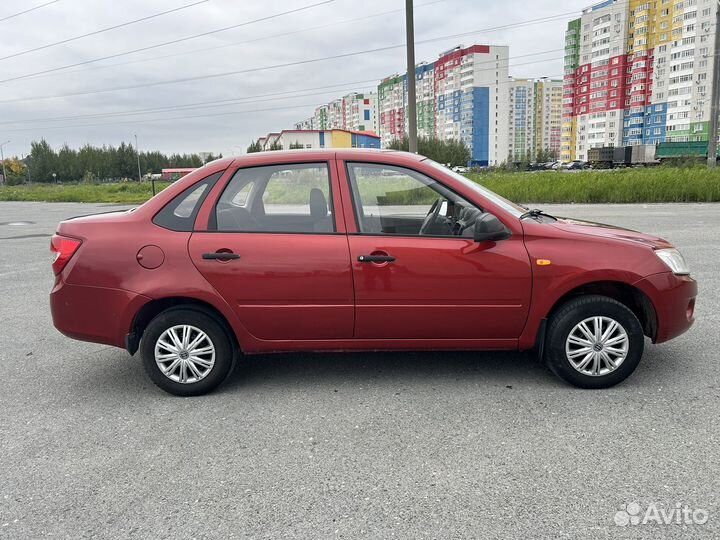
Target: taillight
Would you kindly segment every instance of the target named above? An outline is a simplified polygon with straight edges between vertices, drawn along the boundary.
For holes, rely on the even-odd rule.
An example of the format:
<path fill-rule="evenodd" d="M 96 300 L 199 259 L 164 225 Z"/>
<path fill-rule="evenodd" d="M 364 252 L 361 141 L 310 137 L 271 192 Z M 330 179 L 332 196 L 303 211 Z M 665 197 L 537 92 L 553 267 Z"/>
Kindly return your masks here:
<path fill-rule="evenodd" d="M 61 272 L 82 243 L 82 241 L 74 238 L 65 237 L 57 234 L 52 236 L 50 249 L 54 256 L 52 264 L 53 271 L 56 275 Z"/>

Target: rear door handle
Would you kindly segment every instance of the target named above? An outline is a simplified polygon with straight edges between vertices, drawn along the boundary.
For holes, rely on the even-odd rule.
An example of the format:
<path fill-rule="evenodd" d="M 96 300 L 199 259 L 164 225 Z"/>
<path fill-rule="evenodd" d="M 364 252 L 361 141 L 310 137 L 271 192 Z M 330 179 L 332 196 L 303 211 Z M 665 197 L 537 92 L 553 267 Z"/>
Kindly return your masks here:
<path fill-rule="evenodd" d="M 388 255 L 359 255 L 357 261 L 363 263 L 390 263 L 395 261 L 396 259 L 395 257 Z"/>
<path fill-rule="evenodd" d="M 202 254 L 202 259 L 207 260 L 211 260 L 228 261 L 233 260 L 240 259 L 240 255 L 234 253 L 220 252 L 213 253 L 206 253 Z"/>

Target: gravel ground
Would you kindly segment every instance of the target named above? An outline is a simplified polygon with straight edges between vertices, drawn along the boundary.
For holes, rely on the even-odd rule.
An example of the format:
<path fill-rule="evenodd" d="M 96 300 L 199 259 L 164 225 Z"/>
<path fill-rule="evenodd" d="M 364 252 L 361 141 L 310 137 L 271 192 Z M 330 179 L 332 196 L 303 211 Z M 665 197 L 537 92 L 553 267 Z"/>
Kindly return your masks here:
<path fill-rule="evenodd" d="M 569 387 L 552 376 L 529 355 L 508 353 L 452 353 L 302 354 L 253 357 L 213 395 L 189 399 L 173 398 L 151 385 L 138 360 L 122 350 L 68 340 L 53 329 L 47 302 L 52 282 L 48 241 L 59 219 L 109 209 L 102 205 L 27 203 L 0 203 L 0 408 L 0 537 L 307 538 L 653 538 L 720 537 L 720 368 L 720 276 L 720 205 L 587 205 L 545 206 L 552 213 L 613 223 L 665 236 L 681 248 L 701 286 L 696 325 L 689 333 L 665 345 L 648 347 L 638 371 L 624 384 L 606 391 L 583 391 Z M 679 505 L 708 512 L 707 524 L 616 526 L 615 515 L 631 503 L 638 503 L 641 517 L 652 503 L 667 512 Z"/>

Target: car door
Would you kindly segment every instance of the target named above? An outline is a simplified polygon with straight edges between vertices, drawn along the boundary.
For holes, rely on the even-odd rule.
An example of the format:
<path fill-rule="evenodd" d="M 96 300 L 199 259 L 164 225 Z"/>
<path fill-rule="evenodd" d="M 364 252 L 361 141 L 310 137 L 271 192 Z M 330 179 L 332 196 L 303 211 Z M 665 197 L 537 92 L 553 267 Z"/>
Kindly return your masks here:
<path fill-rule="evenodd" d="M 530 261 L 520 234 L 503 241 L 476 243 L 472 237 L 472 225 L 482 209 L 427 175 L 411 169 L 382 163 L 347 162 L 338 164 L 343 178 L 343 192 L 350 200 L 344 206 L 352 209 L 352 215 L 346 215 L 356 303 L 355 337 L 361 339 L 462 340 L 513 340 L 520 335 L 528 313 L 531 289 Z M 437 209 L 438 220 L 428 222 L 428 216 Z"/>
<path fill-rule="evenodd" d="M 189 241 L 189 252 L 195 266 L 232 307 L 245 327 L 255 338 L 263 340 L 351 339 L 353 330 L 353 284 L 343 217 L 333 195 L 333 186 L 337 185 L 336 168 L 327 162 L 288 163 L 240 168 L 234 173 L 213 205 L 206 232 L 195 231 Z"/>

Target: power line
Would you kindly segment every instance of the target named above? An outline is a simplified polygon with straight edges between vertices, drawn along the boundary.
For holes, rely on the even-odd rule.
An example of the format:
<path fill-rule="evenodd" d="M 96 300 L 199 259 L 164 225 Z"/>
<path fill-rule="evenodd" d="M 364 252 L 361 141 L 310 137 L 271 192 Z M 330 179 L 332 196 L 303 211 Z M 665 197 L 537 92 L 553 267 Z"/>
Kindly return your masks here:
<path fill-rule="evenodd" d="M 76 63 L 3 80 L 0 80 L 1 83 L 19 80 L 36 75 L 50 73 L 96 62 L 128 55 L 190 40 L 250 25 L 259 22 L 269 20 L 334 2 L 336 0 L 326 0 L 298 8 L 233 25 L 161 43 L 131 50 L 102 57 L 91 60 Z M 20 53 L 3 58 L 0 58 L 2 60 L 25 53 Z M 210 0 L 201 0 L 200 4 Z M 53 45 L 51 45 L 32 50 L 37 50 Z"/>
<path fill-rule="evenodd" d="M 106 113 L 98 113 L 57 117 L 23 119 L 8 121 L 0 121 L 0 125 L 24 123 L 73 120 L 87 118 L 109 117 L 178 110 L 200 108 L 207 108 L 230 105 L 245 102 L 250 99 L 279 96 L 298 92 L 319 90 L 378 82 L 381 77 L 359 81 L 346 82 L 333 85 L 326 85 L 319 87 L 307 88 L 235 98 L 196 102 L 168 106 L 120 111 L 113 111 Z M 562 49 L 553 49 L 544 51 L 508 57 L 507 61 L 553 53 L 564 50 Z M 513 66 L 529 65 L 536 63 L 544 63 L 558 59 L 552 58 L 517 64 Z M 497 60 L 475 62 L 476 66 L 497 63 Z M 495 68 L 480 71 L 490 71 Z"/>
<path fill-rule="evenodd" d="M 550 50 L 511 57 L 503 60 L 508 60 L 508 68 L 509 66 L 509 61 L 520 58 L 524 58 L 557 52 L 564 49 L 553 49 Z M 513 67 L 543 63 L 559 60 L 559 58 L 550 58 L 517 64 L 513 64 Z M 229 102 L 241 100 L 245 98 L 234 98 L 236 99 L 219 100 L 211 102 L 201 102 L 191 105 L 196 105 L 206 103 L 210 104 L 218 102 Z M 497 60 L 477 62 L 477 65 L 494 64 L 498 62 Z M 45 121 L 45 119 L 30 119 L 29 122 L 36 121 Z M 479 71 L 491 71 L 496 68 L 480 69 Z M 340 55 L 340 57 L 350 55 L 359 54 L 361 53 L 349 53 L 345 55 Z M 378 81 L 382 79 L 382 77 L 378 77 L 369 81 Z M 375 50 L 370 51 L 363 51 L 362 54 L 369 52 L 374 52 Z M 105 116 L 101 114 L 91 115 L 94 116 Z M 148 85 L 135 85 L 142 87 Z M 26 99 L 22 99 L 18 101 L 26 101 Z M 400 46 L 393 46 L 392 48 L 396 48 Z M 74 116 L 69 119 L 78 118 Z M 0 122 L 0 125 L 5 123 L 7 122 Z M 205 76 L 200 76 L 200 78 L 205 78 Z M 63 119 L 67 119 L 69 117 L 63 117 Z M 254 68 L 257 69 L 266 69 L 264 68 Z M 43 98 L 34 98 L 38 100 Z M 280 92 L 283 93 L 291 93 L 289 92 Z M 314 61 L 318 60 L 310 60 Z"/>
<path fill-rule="evenodd" d="M 70 71 L 69 73 L 86 72 L 90 70 L 109 69 L 132 64 L 149 62 L 181 56 L 186 56 L 199 53 L 234 47 L 245 44 L 294 35 L 344 24 L 361 21 L 404 11 L 404 9 L 395 9 L 364 16 L 342 20 L 292 31 L 268 35 L 246 40 L 220 45 L 147 58 L 144 58 L 94 67 L 87 69 Z M 89 60 L 1 80 L 0 83 L 52 75 L 65 75 L 68 73 L 56 73 L 75 67 L 79 67 L 113 58 L 132 54 L 141 50 L 133 50 L 113 55 Z M 416 5 L 416 9 L 443 2 L 447 0 L 432 0 L 432 1 Z M 154 48 L 161 47 L 174 42 L 169 42 L 152 46 Z M 226 31 L 224 29 L 220 29 L 212 32 Z M 187 39 L 195 39 L 193 35 Z"/>
<path fill-rule="evenodd" d="M 68 65 L 1 80 L 0 83 L 4 83 L 53 72 L 109 59 L 115 58 L 194 39 L 252 23 L 310 8 L 330 2 L 335 0 L 325 0 L 327 1 L 261 19 L 219 29 L 158 44 L 140 48 L 90 60 Z M 543 23 L 566 17 L 567 13 L 561 14 L 504 25 L 463 33 L 447 36 L 447 38 L 456 38 L 524 26 Z M 275 34 L 272 38 L 308 31 L 304 29 L 284 34 Z M 267 37 L 237 43 L 240 44 L 267 39 Z M 322 25 L 309 29 L 311 30 L 324 28 L 330 25 Z M 168 55 L 160 58 L 166 58 L 172 56 L 181 56 L 186 53 L 180 53 L 175 55 Z"/>
<path fill-rule="evenodd" d="M 14 103 L 28 101 L 80 96 L 143 88 L 218 78 L 236 75 L 308 64 L 385 51 L 405 47 L 405 43 L 387 46 L 318 58 L 284 63 L 232 71 L 145 83 L 127 86 L 85 91 L 54 95 L 29 97 L 1 100 L 0 104 Z M 416 41 L 416 44 L 423 44 L 462 37 L 466 37 L 516 26 L 522 26 L 547 21 L 548 17 L 507 25 L 448 35 Z"/>
<path fill-rule="evenodd" d="M 0 22 L 1 22 L 20 16 L 25 14 L 59 2 L 59 0 L 53 0 L 40 5 L 39 5 L 11 15 L 0 18 Z"/>
<path fill-rule="evenodd" d="M 285 110 L 314 108 L 320 106 L 316 103 L 306 103 L 301 105 L 293 105 L 263 109 L 254 109 L 235 111 L 225 111 L 217 113 L 213 113 L 185 116 L 137 120 L 115 121 L 111 124 L 104 122 L 102 123 L 65 125 L 61 126 L 50 126 L 26 128 L 3 129 L 3 132 L 37 131 L 61 129 L 72 129 L 92 127 L 98 127 L 121 124 L 125 125 L 130 124 L 150 124 L 160 122 L 195 119 L 231 116 L 278 111 Z M 513 80 L 499 81 L 495 86 L 510 84 L 517 82 Z M 561 75 L 553 75 L 546 78 L 549 79 L 559 79 Z"/>
<path fill-rule="evenodd" d="M 196 2 L 144 17 L 84 34 L 30 49 L 2 57 L 0 57 L 0 61 L 21 56 L 42 50 L 88 37 L 135 24 L 139 22 L 145 21 L 159 17 L 195 6 L 210 1 L 208 0 L 198 0 Z"/>
<path fill-rule="evenodd" d="M 278 97 L 293 93 L 318 90 L 326 90 L 322 93 L 339 92 L 338 87 L 347 87 L 351 90 L 359 85 L 376 83 L 378 79 L 374 78 L 361 81 L 355 81 L 317 87 L 298 89 L 262 94 L 240 98 L 236 98 L 188 103 L 169 106 L 99 113 L 58 117 L 40 118 L 6 121 L 0 121 L 0 125 L 23 124 L 37 122 L 51 122 L 93 118 L 124 116 L 179 110 L 190 110 L 194 109 L 219 107 L 242 103 L 258 98 L 274 97 L 276 99 L 288 99 Z M 273 101 L 268 99 L 259 101 Z"/>
<path fill-rule="evenodd" d="M 200 115 L 173 117 L 150 120 L 135 120 L 115 122 L 111 124 L 103 123 L 85 124 L 69 126 L 54 126 L 35 128 L 18 128 L 2 131 L 5 132 L 31 131 L 39 130 L 70 129 L 93 127 L 122 124 L 145 124 L 155 122 L 160 122 L 220 116 L 232 116 L 242 114 L 249 114 L 301 108 L 316 107 L 316 104 L 305 103 L 307 104 L 281 107 L 275 107 L 264 109 L 254 109 L 239 111 L 231 111 Z"/>

